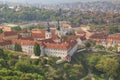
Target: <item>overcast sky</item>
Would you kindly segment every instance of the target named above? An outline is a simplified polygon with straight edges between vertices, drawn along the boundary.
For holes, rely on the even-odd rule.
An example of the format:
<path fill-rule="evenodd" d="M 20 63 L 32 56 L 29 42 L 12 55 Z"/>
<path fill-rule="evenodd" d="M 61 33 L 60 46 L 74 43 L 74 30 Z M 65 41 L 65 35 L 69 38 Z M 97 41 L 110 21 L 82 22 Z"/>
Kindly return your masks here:
<path fill-rule="evenodd" d="M 99 1 L 97 0 L 0 0 L 1 1 L 5 1 L 14 2 L 18 2 L 27 3 L 25 2 L 30 3 L 38 3 L 47 4 L 51 3 L 49 4 L 54 3 L 59 3 L 72 2 L 81 2 L 79 1 L 83 2 L 87 2 L 90 1 L 88 2 L 95 1 Z M 99 0 L 101 1 L 103 0 Z"/>

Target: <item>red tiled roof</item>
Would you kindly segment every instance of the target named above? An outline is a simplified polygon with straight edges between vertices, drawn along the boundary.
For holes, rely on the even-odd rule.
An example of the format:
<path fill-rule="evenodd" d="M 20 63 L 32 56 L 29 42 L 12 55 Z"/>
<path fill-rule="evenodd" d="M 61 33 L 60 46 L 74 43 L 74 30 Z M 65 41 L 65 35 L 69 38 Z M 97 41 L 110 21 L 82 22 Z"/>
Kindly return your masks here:
<path fill-rule="evenodd" d="M 19 33 L 27 33 L 29 31 L 25 30 L 21 30 L 23 31 L 19 31 Z"/>
<path fill-rule="evenodd" d="M 37 33 L 32 33 L 32 38 L 45 38 L 45 34 Z"/>
<path fill-rule="evenodd" d="M 19 39 L 26 40 L 35 40 L 31 37 L 24 37 L 26 38 L 22 37 L 19 37 Z"/>
<path fill-rule="evenodd" d="M 71 40 L 73 40 L 77 39 L 77 36 L 73 35 L 70 35 L 68 39 Z"/>
<path fill-rule="evenodd" d="M 3 40 L 3 36 L 5 35 L 1 34 L 0 35 L 0 41 Z"/>
<path fill-rule="evenodd" d="M 52 35 L 52 39 L 54 40 L 59 39 L 61 38 L 57 35 Z"/>
<path fill-rule="evenodd" d="M 120 33 L 114 33 L 116 34 L 112 34 L 107 37 L 107 43 L 111 43 L 115 42 L 116 43 L 120 43 Z"/>
<path fill-rule="evenodd" d="M 103 33 L 96 33 L 94 34 L 89 38 L 96 39 L 98 38 L 99 39 L 106 39 L 107 37 L 107 35 Z"/>
<path fill-rule="evenodd" d="M 45 43 L 45 47 L 47 48 L 56 49 L 63 50 L 67 50 L 71 48 L 73 48 L 73 46 L 74 46 L 78 43 L 74 40 L 70 40 L 69 42 L 55 43 Z"/>
<path fill-rule="evenodd" d="M 76 34 L 84 34 L 87 33 L 81 30 L 76 32 L 78 33 Z"/>
<path fill-rule="evenodd" d="M 53 43 L 55 42 L 51 39 L 47 39 L 43 40 L 39 40 L 45 43 L 50 42 L 48 43 Z"/>
<path fill-rule="evenodd" d="M 109 35 L 107 39 L 116 40 L 120 40 L 120 33 L 115 33 L 117 34 L 113 34 Z"/>
<path fill-rule="evenodd" d="M 32 32 L 33 33 L 45 34 L 45 30 L 35 29 L 33 29 Z"/>
<path fill-rule="evenodd" d="M 77 36 L 78 39 L 79 37 L 82 41 L 85 40 L 86 40 L 86 36 L 85 35 L 83 36 Z"/>
<path fill-rule="evenodd" d="M 12 31 L 7 31 L 3 33 L 4 37 L 17 35 L 18 34 Z"/>
<path fill-rule="evenodd" d="M 18 34 L 18 39 L 21 39 L 22 37 L 22 35 Z"/>
<path fill-rule="evenodd" d="M 45 38 L 45 30 L 34 29 L 33 31 L 32 29 L 32 35 L 31 33 L 32 38 Z"/>
<path fill-rule="evenodd" d="M 0 47 L 1 46 L 11 45 L 12 44 L 11 41 L 1 41 L 0 43 Z"/>
<path fill-rule="evenodd" d="M 43 45 L 43 42 L 42 41 L 38 41 L 30 40 L 19 39 L 17 40 L 12 40 L 12 43 L 15 44 L 16 43 L 22 45 L 27 45 L 25 46 L 29 45 L 33 45 L 37 42 L 39 45 Z"/>

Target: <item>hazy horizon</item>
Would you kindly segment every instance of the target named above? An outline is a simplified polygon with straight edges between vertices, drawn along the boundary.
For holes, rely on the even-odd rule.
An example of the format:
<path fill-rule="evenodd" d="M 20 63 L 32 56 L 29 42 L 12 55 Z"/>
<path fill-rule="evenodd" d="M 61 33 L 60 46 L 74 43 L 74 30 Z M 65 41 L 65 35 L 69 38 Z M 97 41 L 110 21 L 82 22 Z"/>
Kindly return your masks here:
<path fill-rule="evenodd" d="M 86 2 L 99 1 L 105 1 L 103 0 L 33 0 L 35 1 L 31 0 L 0 0 L 0 1 L 7 2 L 13 2 L 26 3 L 35 3 L 48 4 L 61 3 L 67 3 L 70 2 L 68 3 L 77 2 Z"/>

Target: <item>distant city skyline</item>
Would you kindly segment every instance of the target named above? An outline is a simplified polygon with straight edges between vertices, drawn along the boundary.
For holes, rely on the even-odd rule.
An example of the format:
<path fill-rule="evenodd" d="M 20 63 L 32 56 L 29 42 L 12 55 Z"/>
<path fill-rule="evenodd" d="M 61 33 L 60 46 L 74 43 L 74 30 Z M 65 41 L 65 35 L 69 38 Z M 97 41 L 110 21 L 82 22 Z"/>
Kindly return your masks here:
<path fill-rule="evenodd" d="M 103 0 L 0 0 L 0 1 L 7 2 L 12 2 L 25 3 L 35 3 L 48 4 L 61 3 L 67 3 L 80 2 L 86 2 L 99 1 L 105 1 Z"/>

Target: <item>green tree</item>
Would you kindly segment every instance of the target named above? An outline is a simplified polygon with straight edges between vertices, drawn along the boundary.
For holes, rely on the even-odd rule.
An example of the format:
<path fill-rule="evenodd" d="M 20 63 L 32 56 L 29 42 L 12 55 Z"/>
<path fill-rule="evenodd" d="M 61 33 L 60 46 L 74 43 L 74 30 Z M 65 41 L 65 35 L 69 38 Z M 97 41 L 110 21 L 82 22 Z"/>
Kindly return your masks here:
<path fill-rule="evenodd" d="M 105 47 L 102 45 L 96 45 L 96 48 L 103 50 L 105 50 Z"/>
<path fill-rule="evenodd" d="M 2 31 L 4 30 L 0 29 L 0 34 L 4 32 Z"/>
<path fill-rule="evenodd" d="M 118 50 L 118 45 L 117 43 L 114 47 L 114 51 L 117 52 Z"/>
<path fill-rule="evenodd" d="M 115 60 L 116 58 L 119 64 L 119 67 L 117 71 L 117 75 L 113 77 L 115 78 L 112 80 L 120 80 L 120 56 L 116 55 L 115 57 L 114 55 Z"/>
<path fill-rule="evenodd" d="M 107 75 L 107 77 L 112 78 L 112 77 L 117 75 L 117 73 L 116 73 L 119 67 L 119 65 L 118 61 L 114 58 L 113 58 L 105 57 L 107 58 L 102 58 L 98 63 L 96 66 L 96 68 L 100 71 L 104 72 L 105 75 Z"/>
<path fill-rule="evenodd" d="M 86 42 L 85 44 L 86 48 L 90 48 L 91 46 L 90 42 Z"/>
<path fill-rule="evenodd" d="M 87 58 L 88 62 L 88 65 L 92 68 L 96 67 L 95 66 L 101 58 L 103 56 L 100 54 L 95 53 L 91 55 Z"/>
<path fill-rule="evenodd" d="M 16 32 L 21 31 L 21 29 L 18 25 L 17 27 L 14 27 L 14 31 Z"/>
<path fill-rule="evenodd" d="M 3 58 L 4 57 L 4 53 L 3 49 L 0 49 L 0 58 Z"/>
<path fill-rule="evenodd" d="M 14 50 L 17 51 L 22 52 L 22 49 L 20 44 L 15 43 L 15 45 Z"/>
<path fill-rule="evenodd" d="M 111 47 L 106 48 L 108 49 L 106 50 L 113 51 L 114 48 L 110 46 Z"/>
<path fill-rule="evenodd" d="M 40 52 L 40 47 L 38 43 L 35 43 L 34 46 L 34 52 L 35 56 L 40 56 L 41 50 Z"/>

